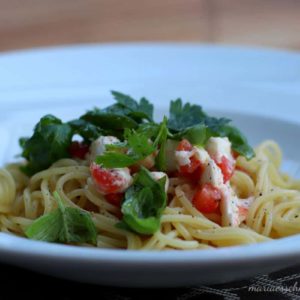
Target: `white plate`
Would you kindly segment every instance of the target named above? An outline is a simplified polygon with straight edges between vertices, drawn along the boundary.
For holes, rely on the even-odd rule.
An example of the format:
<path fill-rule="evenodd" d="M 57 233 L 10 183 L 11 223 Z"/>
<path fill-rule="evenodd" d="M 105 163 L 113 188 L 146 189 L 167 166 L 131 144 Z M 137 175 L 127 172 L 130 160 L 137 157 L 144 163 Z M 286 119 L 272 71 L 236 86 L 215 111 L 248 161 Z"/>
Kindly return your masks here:
<path fill-rule="evenodd" d="M 246 50 L 235 48 L 217 48 L 208 46 L 186 45 L 132 45 L 75 47 L 22 52 L 3 55 L 0 59 L 0 133 L 1 137 L 0 164 L 13 160 L 19 150 L 17 144 L 18 137 L 28 134 L 40 116 L 46 113 L 54 113 L 65 119 L 77 116 L 93 105 L 104 106 L 111 101 L 108 90 L 113 89 L 120 90 L 135 96 L 148 96 L 158 107 L 158 115 L 162 115 L 170 99 L 180 96 L 189 101 L 200 103 L 214 113 L 232 118 L 254 144 L 268 138 L 276 139 L 282 146 L 285 156 L 284 168 L 293 175 L 299 176 L 300 123 L 299 119 L 300 73 L 300 55 L 282 52 L 261 50 Z M 91 249 L 32 241 L 0 233 L 0 260 L 44 273 L 80 281 L 119 286 L 179 286 L 225 282 L 276 270 L 300 262 L 300 235 L 257 245 L 210 250 L 192 251 L 146 252 L 115 250 Z"/>

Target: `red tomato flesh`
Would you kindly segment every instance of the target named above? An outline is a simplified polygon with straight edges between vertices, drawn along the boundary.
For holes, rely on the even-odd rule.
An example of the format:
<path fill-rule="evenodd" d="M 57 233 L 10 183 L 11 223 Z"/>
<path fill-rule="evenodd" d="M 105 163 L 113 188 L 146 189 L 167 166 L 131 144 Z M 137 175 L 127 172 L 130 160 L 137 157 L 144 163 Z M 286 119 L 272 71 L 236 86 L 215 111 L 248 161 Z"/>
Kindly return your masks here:
<path fill-rule="evenodd" d="M 195 172 L 198 167 L 200 167 L 201 163 L 195 156 L 191 156 L 193 157 L 190 157 L 190 163 L 186 165 L 180 166 L 179 171 L 183 174 L 190 174 Z"/>
<path fill-rule="evenodd" d="M 226 183 L 230 180 L 233 175 L 234 171 L 234 163 L 224 156 L 222 156 L 221 161 L 222 162 L 217 163 L 217 164 L 221 170 L 223 174 L 224 179 L 224 183 Z"/>
<path fill-rule="evenodd" d="M 122 193 L 115 193 L 113 194 L 109 194 L 105 195 L 106 200 L 111 204 L 118 207 L 121 207 L 121 204 L 124 197 L 124 194 Z"/>
<path fill-rule="evenodd" d="M 124 182 L 123 183 L 123 179 L 119 174 L 119 173 L 112 170 L 103 168 L 98 165 L 93 163 L 90 167 L 91 174 L 100 191 L 104 193 L 105 194 L 113 194 L 118 193 Z"/>
<path fill-rule="evenodd" d="M 69 148 L 69 152 L 71 156 L 71 157 L 75 158 L 84 159 L 86 154 L 87 154 L 89 150 L 89 146 L 83 143 L 77 142 L 79 141 L 75 141 L 73 142 L 72 142 Z"/>
<path fill-rule="evenodd" d="M 200 167 L 201 163 L 195 156 L 191 156 L 190 159 L 190 163 L 186 165 L 180 166 L 179 167 L 179 173 L 184 176 L 184 175 L 188 175 L 193 173 Z M 188 140 L 184 139 L 178 145 L 176 150 L 179 151 L 191 151 L 193 150 L 193 146 L 192 145 Z"/>
<path fill-rule="evenodd" d="M 191 151 L 193 148 L 192 144 L 186 139 L 183 139 L 178 145 L 176 150 L 179 151 Z"/>
<path fill-rule="evenodd" d="M 221 192 L 215 187 L 211 184 L 209 183 L 205 183 L 196 193 L 192 201 L 197 210 L 203 213 L 212 213 L 216 211 L 218 209 L 220 201 L 222 197 Z"/>

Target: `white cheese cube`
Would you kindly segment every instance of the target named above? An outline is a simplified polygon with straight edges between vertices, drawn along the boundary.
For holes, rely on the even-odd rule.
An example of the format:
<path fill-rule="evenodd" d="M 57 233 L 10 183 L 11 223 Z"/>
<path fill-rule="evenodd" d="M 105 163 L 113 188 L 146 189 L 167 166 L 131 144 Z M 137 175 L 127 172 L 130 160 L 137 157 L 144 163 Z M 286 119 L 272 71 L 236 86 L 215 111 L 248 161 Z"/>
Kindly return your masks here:
<path fill-rule="evenodd" d="M 103 154 L 106 150 L 106 145 L 114 144 L 119 142 L 121 141 L 117 138 L 113 136 L 100 136 L 99 138 L 92 142 L 91 146 L 90 147 L 90 160 L 91 162 L 95 160 L 97 156 L 99 156 Z"/>
<path fill-rule="evenodd" d="M 233 159 L 231 152 L 231 144 L 228 138 L 226 137 L 222 138 L 218 137 L 211 137 L 208 141 L 206 145 L 206 149 L 212 158 L 216 160 L 217 162 L 221 162 L 223 156 L 232 161 Z"/>

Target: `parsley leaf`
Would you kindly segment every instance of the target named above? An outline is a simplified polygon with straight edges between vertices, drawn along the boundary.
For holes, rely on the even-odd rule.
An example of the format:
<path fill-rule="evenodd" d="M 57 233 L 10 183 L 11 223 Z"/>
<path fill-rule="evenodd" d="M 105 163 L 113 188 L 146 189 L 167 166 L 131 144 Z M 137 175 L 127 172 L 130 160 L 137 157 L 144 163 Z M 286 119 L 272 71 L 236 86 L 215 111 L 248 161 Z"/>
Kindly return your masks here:
<path fill-rule="evenodd" d="M 168 121 L 166 117 L 164 117 L 163 121 L 160 125 L 158 129 L 158 133 L 156 138 L 154 142 L 154 146 L 157 147 L 159 146 L 159 151 L 156 157 L 155 162 L 157 168 L 161 171 L 166 171 L 167 166 L 166 159 L 166 145 L 169 132 L 168 129 L 167 125 L 167 121 Z"/>
<path fill-rule="evenodd" d="M 175 101 L 171 101 L 170 106 L 170 115 L 168 125 L 169 128 L 174 134 L 172 138 L 176 140 L 184 138 L 188 139 L 192 144 L 205 145 L 208 139 L 213 136 L 216 137 L 228 137 L 232 144 L 232 148 L 241 155 L 249 159 L 253 158 L 255 154 L 252 148 L 249 144 L 245 136 L 235 127 L 229 124 L 231 120 L 224 118 L 217 118 L 208 116 L 199 105 L 192 105 L 188 103 L 183 104 L 180 98 Z"/>
<path fill-rule="evenodd" d="M 166 179 L 165 177 L 157 181 L 154 180 L 148 170 L 142 167 L 135 177 L 134 183 L 126 192 L 124 201 L 121 210 L 123 214 L 123 218 L 121 224 L 127 225 L 132 231 L 142 234 L 154 234 L 159 228 L 161 215 L 166 206 L 166 194 L 164 188 Z"/>
<path fill-rule="evenodd" d="M 141 98 L 139 102 L 138 102 L 128 95 L 115 91 L 111 91 L 112 94 L 117 102 L 117 107 L 122 108 L 123 108 L 123 112 L 124 114 L 129 116 L 138 121 L 142 121 L 142 119 L 147 119 L 148 121 L 152 121 L 153 119 L 153 106 L 145 97 Z M 119 112 L 120 114 L 120 109 Z"/>
<path fill-rule="evenodd" d="M 188 103 L 187 103 L 183 105 L 182 101 L 179 97 L 179 99 L 170 102 L 169 117 L 168 126 L 171 130 L 176 131 L 180 131 L 197 124 L 203 122 L 203 120 L 206 116 L 206 115 L 203 111 L 201 106 L 197 105 L 192 105 Z"/>
<path fill-rule="evenodd" d="M 58 204 L 58 208 L 52 212 L 42 216 L 33 222 L 27 229 L 25 233 L 27 237 L 31 239 L 51 242 L 72 243 L 83 243 L 88 242 L 96 245 L 97 231 L 89 213 L 73 207 L 66 207 L 63 202 L 58 193 L 54 192 L 54 196 Z"/>
<path fill-rule="evenodd" d="M 145 134 L 136 132 L 134 131 L 126 130 L 124 135 L 127 140 L 127 143 L 124 143 L 124 148 L 128 149 L 126 154 L 114 151 L 109 150 L 113 148 L 108 147 L 108 150 L 102 155 L 96 158 L 95 162 L 105 168 L 118 168 L 130 166 L 145 158 L 149 155 L 155 151 L 155 147 L 149 142 L 148 138 Z M 113 150 L 120 150 L 114 147 Z"/>
<path fill-rule="evenodd" d="M 207 125 L 200 123 L 194 126 L 190 127 L 189 127 L 176 134 L 173 135 L 173 139 L 178 140 L 186 139 L 191 143 L 194 145 L 204 146 L 208 139 Z"/>
<path fill-rule="evenodd" d="M 129 117 L 125 115 L 117 114 L 109 112 L 96 108 L 92 110 L 87 112 L 87 113 L 80 117 L 80 119 L 87 121 L 92 124 L 104 130 L 108 133 L 110 133 L 113 135 L 118 136 L 119 134 L 124 132 L 125 128 L 133 129 L 137 127 L 139 125 L 136 121 Z"/>
<path fill-rule="evenodd" d="M 105 132 L 98 127 L 82 119 L 77 119 L 75 120 L 69 121 L 68 123 L 71 127 L 73 131 L 73 134 L 77 134 L 81 136 L 84 140 L 88 144 L 95 140 L 102 134 Z"/>
<path fill-rule="evenodd" d="M 62 122 L 61 120 L 52 115 L 47 115 L 40 119 L 40 120 L 35 127 L 33 135 L 29 139 L 23 138 L 20 139 L 20 145 L 23 150 L 21 155 L 27 159 L 27 165 L 21 169 L 27 174 L 30 175 L 47 168 L 53 163 L 58 160 L 70 156 L 68 150 L 73 134 L 71 126 Z"/>

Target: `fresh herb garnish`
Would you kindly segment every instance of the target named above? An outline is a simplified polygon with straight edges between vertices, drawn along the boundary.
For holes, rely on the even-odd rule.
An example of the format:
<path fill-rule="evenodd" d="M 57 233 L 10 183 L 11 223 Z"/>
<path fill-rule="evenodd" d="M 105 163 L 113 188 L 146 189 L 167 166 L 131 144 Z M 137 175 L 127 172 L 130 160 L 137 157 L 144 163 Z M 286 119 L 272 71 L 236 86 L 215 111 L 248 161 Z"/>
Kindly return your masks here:
<path fill-rule="evenodd" d="M 154 146 L 159 148 L 158 153 L 155 160 L 155 164 L 158 170 L 161 171 L 166 171 L 166 166 L 167 168 L 166 161 L 166 146 L 167 140 L 169 133 L 167 125 L 167 121 L 168 121 L 166 117 L 164 117 L 163 122 L 159 125 L 157 136 L 154 142 Z"/>
<path fill-rule="evenodd" d="M 178 132 L 184 130 L 188 127 L 190 127 L 198 124 L 203 122 L 203 120 L 206 116 L 206 115 L 203 111 L 201 106 L 197 105 L 192 105 L 189 103 L 187 103 L 183 105 L 182 101 L 179 97 L 179 99 L 170 102 L 169 115 L 168 128 L 169 126 L 170 130 Z"/>
<path fill-rule="evenodd" d="M 216 118 L 208 116 L 202 109 L 202 107 L 198 105 L 192 105 L 188 103 L 183 104 L 180 98 L 175 101 L 171 101 L 170 106 L 168 127 L 173 134 L 175 139 L 187 138 L 192 144 L 196 144 L 204 146 L 209 138 L 213 136 L 216 137 L 228 137 L 232 144 L 232 148 L 238 153 L 250 160 L 255 154 L 252 148 L 249 144 L 245 136 L 235 127 L 229 124 L 231 120 L 224 118 Z"/>
<path fill-rule="evenodd" d="M 200 123 L 198 124 L 187 128 L 173 135 L 173 139 L 178 140 L 187 139 L 191 144 L 195 145 L 204 146 L 208 138 L 208 132 L 207 127 L 204 123 Z"/>
<path fill-rule="evenodd" d="M 137 131 L 133 130 L 125 130 L 124 137 L 125 141 L 118 144 L 108 145 L 104 154 L 96 158 L 95 162 L 105 168 L 118 168 L 131 166 L 141 161 L 156 151 L 158 152 L 156 159 L 156 166 L 158 170 L 163 171 L 166 169 L 165 146 L 168 136 L 167 119 L 166 116 L 161 124 L 147 123 L 149 125 L 139 127 Z M 151 138 L 155 140 L 152 143 Z"/>
<path fill-rule="evenodd" d="M 145 97 L 141 98 L 139 102 L 134 99 L 131 97 L 122 93 L 115 91 L 111 92 L 117 102 L 118 103 L 114 105 L 119 108 L 119 113 L 123 110 L 123 114 L 127 115 L 131 117 L 137 121 L 143 121 L 141 120 L 146 119 L 149 121 L 153 121 L 153 106 Z"/>
<path fill-rule="evenodd" d="M 159 228 L 161 215 L 166 206 L 166 201 L 165 184 L 166 178 L 164 177 L 157 181 L 154 180 L 148 170 L 142 167 L 140 171 L 136 174 L 133 185 L 126 191 L 124 201 L 121 210 L 123 214 L 123 218 L 121 222 L 118 226 L 129 228 L 133 231 L 142 234 L 146 234 L 146 235 L 155 233 Z"/>
<path fill-rule="evenodd" d="M 141 98 L 139 102 L 135 100 L 129 96 L 116 91 L 112 91 L 113 98 L 118 102 L 103 109 L 94 108 L 96 109 L 89 111 L 80 118 L 85 120 L 106 131 L 108 134 L 120 137 L 123 135 L 125 128 L 131 129 L 135 129 L 146 120 L 153 121 L 153 105 L 145 98 Z"/>
<path fill-rule="evenodd" d="M 149 141 L 148 136 L 142 133 L 137 132 L 128 130 L 126 130 L 124 136 L 126 141 L 123 146 L 127 153 L 121 153 L 115 150 L 120 150 L 120 146 L 118 149 L 114 146 L 115 147 L 108 147 L 108 150 L 102 155 L 97 157 L 95 162 L 103 167 L 108 168 L 117 168 L 130 166 L 142 160 L 155 151 L 154 145 Z M 110 151 L 109 149 L 114 149 Z"/>
<path fill-rule="evenodd" d="M 70 243 L 89 243 L 96 244 L 97 234 L 96 228 L 89 213 L 73 207 L 66 207 L 63 202 L 58 193 L 54 191 L 53 195 L 58 204 L 58 208 L 52 212 L 48 213 L 37 219 L 28 227 L 25 233 L 27 237 L 31 239 L 51 242 Z"/>
<path fill-rule="evenodd" d="M 77 134 L 81 136 L 84 139 L 85 143 L 89 143 L 88 144 L 95 140 L 101 135 L 105 134 L 105 132 L 98 127 L 82 119 L 78 119 L 68 122 L 68 123 L 71 127 L 73 131 L 73 134 Z"/>
<path fill-rule="evenodd" d="M 129 96 L 115 91 L 111 91 L 117 103 L 103 109 L 96 108 L 86 113 L 78 119 L 65 123 L 51 114 L 44 116 L 35 127 L 33 135 L 29 138 L 20 138 L 20 144 L 22 151 L 22 155 L 27 161 L 27 165 L 21 169 L 29 176 L 48 167 L 58 159 L 70 157 L 69 149 L 74 135 L 79 135 L 84 139 L 84 143 L 88 145 L 101 135 L 112 135 L 123 141 L 119 146 L 109 147 L 107 152 L 101 158 L 97 158 L 97 162 L 107 168 L 131 166 L 157 150 L 156 167 L 163 172 L 166 168 L 165 147 L 168 138 L 178 140 L 184 138 L 188 139 L 191 143 L 204 146 L 208 139 L 213 136 L 228 137 L 232 144 L 232 149 L 248 159 L 254 157 L 254 152 L 248 143 L 246 137 L 235 127 L 230 124 L 230 120 L 223 118 L 214 118 L 207 115 L 199 105 L 183 104 L 181 98 L 170 102 L 169 118 L 160 124 L 153 121 L 153 106 L 147 99 L 142 98 L 138 101 Z M 120 150 L 127 149 L 127 153 Z"/>
<path fill-rule="evenodd" d="M 106 131 L 112 135 L 119 135 L 123 133 L 125 129 L 126 128 L 133 129 L 138 127 L 138 123 L 133 119 L 132 118 L 125 115 L 117 114 L 109 112 L 95 108 L 95 109 L 87 112 L 87 113 L 80 117 L 80 119 L 82 119 Z"/>
<path fill-rule="evenodd" d="M 35 126 L 33 136 L 27 139 L 23 138 L 20 139 L 20 145 L 23 149 L 22 156 L 27 159 L 27 164 L 22 169 L 26 174 L 30 175 L 47 168 L 53 163 L 59 159 L 65 157 L 69 157 L 68 149 L 71 143 L 73 134 L 71 126 L 67 124 L 62 123 L 62 121 L 52 115 L 46 115 L 38 122 L 39 123 Z"/>
<path fill-rule="evenodd" d="M 224 125 L 217 133 L 218 136 L 224 137 L 228 137 L 232 145 L 232 149 L 249 160 L 255 156 L 255 153 L 253 149 L 249 144 L 246 137 L 241 133 L 239 129 L 233 126 L 229 125 Z M 214 132 L 212 136 L 216 136 Z"/>

